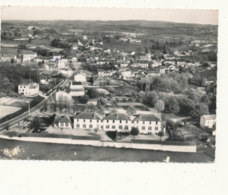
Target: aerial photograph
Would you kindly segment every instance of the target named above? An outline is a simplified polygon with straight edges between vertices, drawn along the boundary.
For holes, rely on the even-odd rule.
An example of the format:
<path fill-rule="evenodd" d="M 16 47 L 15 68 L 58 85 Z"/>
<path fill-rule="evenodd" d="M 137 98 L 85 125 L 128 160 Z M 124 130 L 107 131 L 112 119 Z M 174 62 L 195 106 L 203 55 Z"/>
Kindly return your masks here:
<path fill-rule="evenodd" d="M 45 7 L 6 7 L 1 7 L 0 98 L 0 160 L 40 160 L 85 161 L 136 162 L 214 163 L 215 159 L 216 141 L 216 99 L 217 77 L 218 27 L 218 10 L 181 10 L 109 8 Z"/>

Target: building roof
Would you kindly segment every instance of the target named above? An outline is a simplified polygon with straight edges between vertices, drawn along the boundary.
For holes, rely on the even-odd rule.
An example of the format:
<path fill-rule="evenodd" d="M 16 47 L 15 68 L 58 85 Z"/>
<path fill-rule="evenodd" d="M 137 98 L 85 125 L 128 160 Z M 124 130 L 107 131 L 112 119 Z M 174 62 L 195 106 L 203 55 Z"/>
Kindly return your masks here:
<path fill-rule="evenodd" d="M 71 121 L 69 117 L 67 116 L 62 116 L 58 121 L 58 122 L 63 123 L 71 123 Z"/>
<path fill-rule="evenodd" d="M 99 115 L 95 112 L 82 112 L 74 116 L 74 119 L 100 119 Z"/>
<path fill-rule="evenodd" d="M 204 115 L 200 116 L 202 117 L 206 120 L 215 120 L 216 119 L 216 115 Z"/>
<path fill-rule="evenodd" d="M 70 84 L 75 85 L 82 85 L 82 83 L 77 81 L 74 81 Z"/>
<path fill-rule="evenodd" d="M 110 114 L 104 117 L 103 120 L 130 120 L 130 117 L 127 115 L 123 113 L 110 113 Z"/>
<path fill-rule="evenodd" d="M 151 114 L 141 114 L 137 116 L 136 117 L 134 120 L 135 122 L 135 120 L 142 121 L 159 121 L 161 120 L 157 117 Z"/>
<path fill-rule="evenodd" d="M 9 47 L 1 47 L 1 54 L 3 55 L 8 54 L 17 55 L 18 53 L 18 52 L 17 48 Z"/>
<path fill-rule="evenodd" d="M 25 50 L 23 49 L 18 51 L 20 52 L 18 53 L 23 54 L 37 54 L 35 53 L 34 52 L 30 50 Z"/>

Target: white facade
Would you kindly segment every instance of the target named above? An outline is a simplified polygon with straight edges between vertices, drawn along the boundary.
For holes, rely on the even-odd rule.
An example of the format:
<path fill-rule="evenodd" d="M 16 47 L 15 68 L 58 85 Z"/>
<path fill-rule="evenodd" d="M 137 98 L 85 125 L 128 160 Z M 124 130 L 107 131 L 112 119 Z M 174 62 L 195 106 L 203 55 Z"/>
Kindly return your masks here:
<path fill-rule="evenodd" d="M 73 96 L 84 96 L 85 94 L 84 88 L 82 84 L 79 82 L 71 82 L 70 85 L 70 95 Z"/>
<path fill-rule="evenodd" d="M 59 101 L 71 101 L 72 99 L 71 95 L 68 93 L 64 91 L 57 91 L 56 94 L 56 99 L 57 103 Z"/>
<path fill-rule="evenodd" d="M 86 76 L 84 74 L 80 74 L 80 73 L 74 76 L 74 81 L 79 82 L 83 82 L 81 83 L 86 82 Z"/>
<path fill-rule="evenodd" d="M 34 96 L 39 94 L 39 84 L 37 83 L 30 83 L 28 84 L 22 84 L 18 85 L 18 92 L 19 94 L 23 94 L 25 96 Z"/>
<path fill-rule="evenodd" d="M 124 80 L 127 80 L 134 76 L 134 74 L 130 71 L 125 71 L 121 72 L 121 75 Z"/>
<path fill-rule="evenodd" d="M 216 115 L 203 115 L 202 117 L 201 115 L 200 122 L 200 126 L 204 128 L 205 127 L 209 128 L 213 128 L 213 127 L 216 123 Z"/>
<path fill-rule="evenodd" d="M 36 53 L 32 53 L 30 54 L 23 54 L 23 62 L 27 62 L 31 61 L 38 56 L 37 55 Z"/>
<path fill-rule="evenodd" d="M 58 62 L 58 68 L 61 69 L 62 69 L 66 68 L 68 61 L 67 59 L 60 59 Z"/>
<path fill-rule="evenodd" d="M 134 127 L 138 128 L 140 134 L 153 134 L 158 133 L 162 131 L 162 124 L 161 120 L 157 118 L 152 115 L 148 117 L 148 114 L 146 117 L 140 116 L 135 117 L 132 121 L 128 115 L 121 113 L 123 114 L 112 113 L 102 119 L 101 119 L 97 117 L 91 117 L 91 113 L 89 114 L 82 113 L 82 115 L 79 114 L 79 115 L 74 118 L 74 128 L 77 129 L 95 129 L 107 131 L 128 132 L 132 131 L 131 130 L 133 126 Z M 149 120 L 144 120 L 147 118 Z"/>

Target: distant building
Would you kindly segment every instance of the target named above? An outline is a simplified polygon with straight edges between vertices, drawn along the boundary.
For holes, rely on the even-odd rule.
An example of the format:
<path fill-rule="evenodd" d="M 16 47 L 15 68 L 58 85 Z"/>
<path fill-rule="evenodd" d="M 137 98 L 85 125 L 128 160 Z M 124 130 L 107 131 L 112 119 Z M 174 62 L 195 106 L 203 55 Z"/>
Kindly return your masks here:
<path fill-rule="evenodd" d="M 72 97 L 75 96 L 84 96 L 85 94 L 84 88 L 81 82 L 76 82 L 74 81 L 70 83 L 70 94 Z"/>
<path fill-rule="evenodd" d="M 58 102 L 63 101 L 64 102 L 68 102 L 72 100 L 72 99 L 71 95 L 66 91 L 60 90 L 58 91 L 57 91 L 55 95 L 56 95 L 56 101 Z"/>
<path fill-rule="evenodd" d="M 207 127 L 208 128 L 213 128 L 214 125 L 215 127 L 216 121 L 216 115 L 202 115 L 200 119 L 200 126 L 203 128 Z"/>
<path fill-rule="evenodd" d="M 113 75 L 113 73 L 114 75 L 116 71 L 110 70 L 103 70 L 99 69 L 98 72 L 98 77 L 108 77 Z"/>
<path fill-rule="evenodd" d="M 16 48 L 8 48 L 2 47 L 1 50 L 0 58 L 2 62 L 5 61 L 6 61 L 10 62 L 12 59 L 16 61 L 17 59 L 18 52 Z"/>
<path fill-rule="evenodd" d="M 86 82 L 86 75 L 82 73 L 78 73 L 80 74 L 76 74 L 74 77 L 74 81 L 79 82 L 83 82 L 81 83 Z"/>
<path fill-rule="evenodd" d="M 29 62 L 33 60 L 37 57 L 37 53 L 35 53 L 30 50 L 21 50 L 20 49 L 19 54 L 22 58 L 22 62 Z"/>
<path fill-rule="evenodd" d="M 37 83 L 30 83 L 26 84 L 22 84 L 18 85 L 18 92 L 19 94 L 23 94 L 25 96 L 29 96 L 27 97 L 32 96 L 34 96 L 39 94 L 39 84 Z"/>

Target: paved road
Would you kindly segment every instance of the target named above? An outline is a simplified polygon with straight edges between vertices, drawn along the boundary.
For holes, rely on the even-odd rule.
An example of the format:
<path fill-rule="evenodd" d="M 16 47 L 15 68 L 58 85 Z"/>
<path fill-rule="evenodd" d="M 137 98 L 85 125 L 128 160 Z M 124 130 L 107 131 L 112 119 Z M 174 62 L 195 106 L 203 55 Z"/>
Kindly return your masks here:
<path fill-rule="evenodd" d="M 11 119 L 0 124 L 0 130 L 2 130 L 22 120 L 28 117 L 29 117 L 29 111 L 27 111 L 23 113 L 18 116 Z M 45 97 L 45 99 L 43 100 L 38 104 L 30 109 L 30 114 L 38 110 L 40 110 L 51 96 L 54 95 L 58 87 L 64 84 L 65 82 L 63 81 L 59 83 L 49 95 L 50 96 Z"/>

